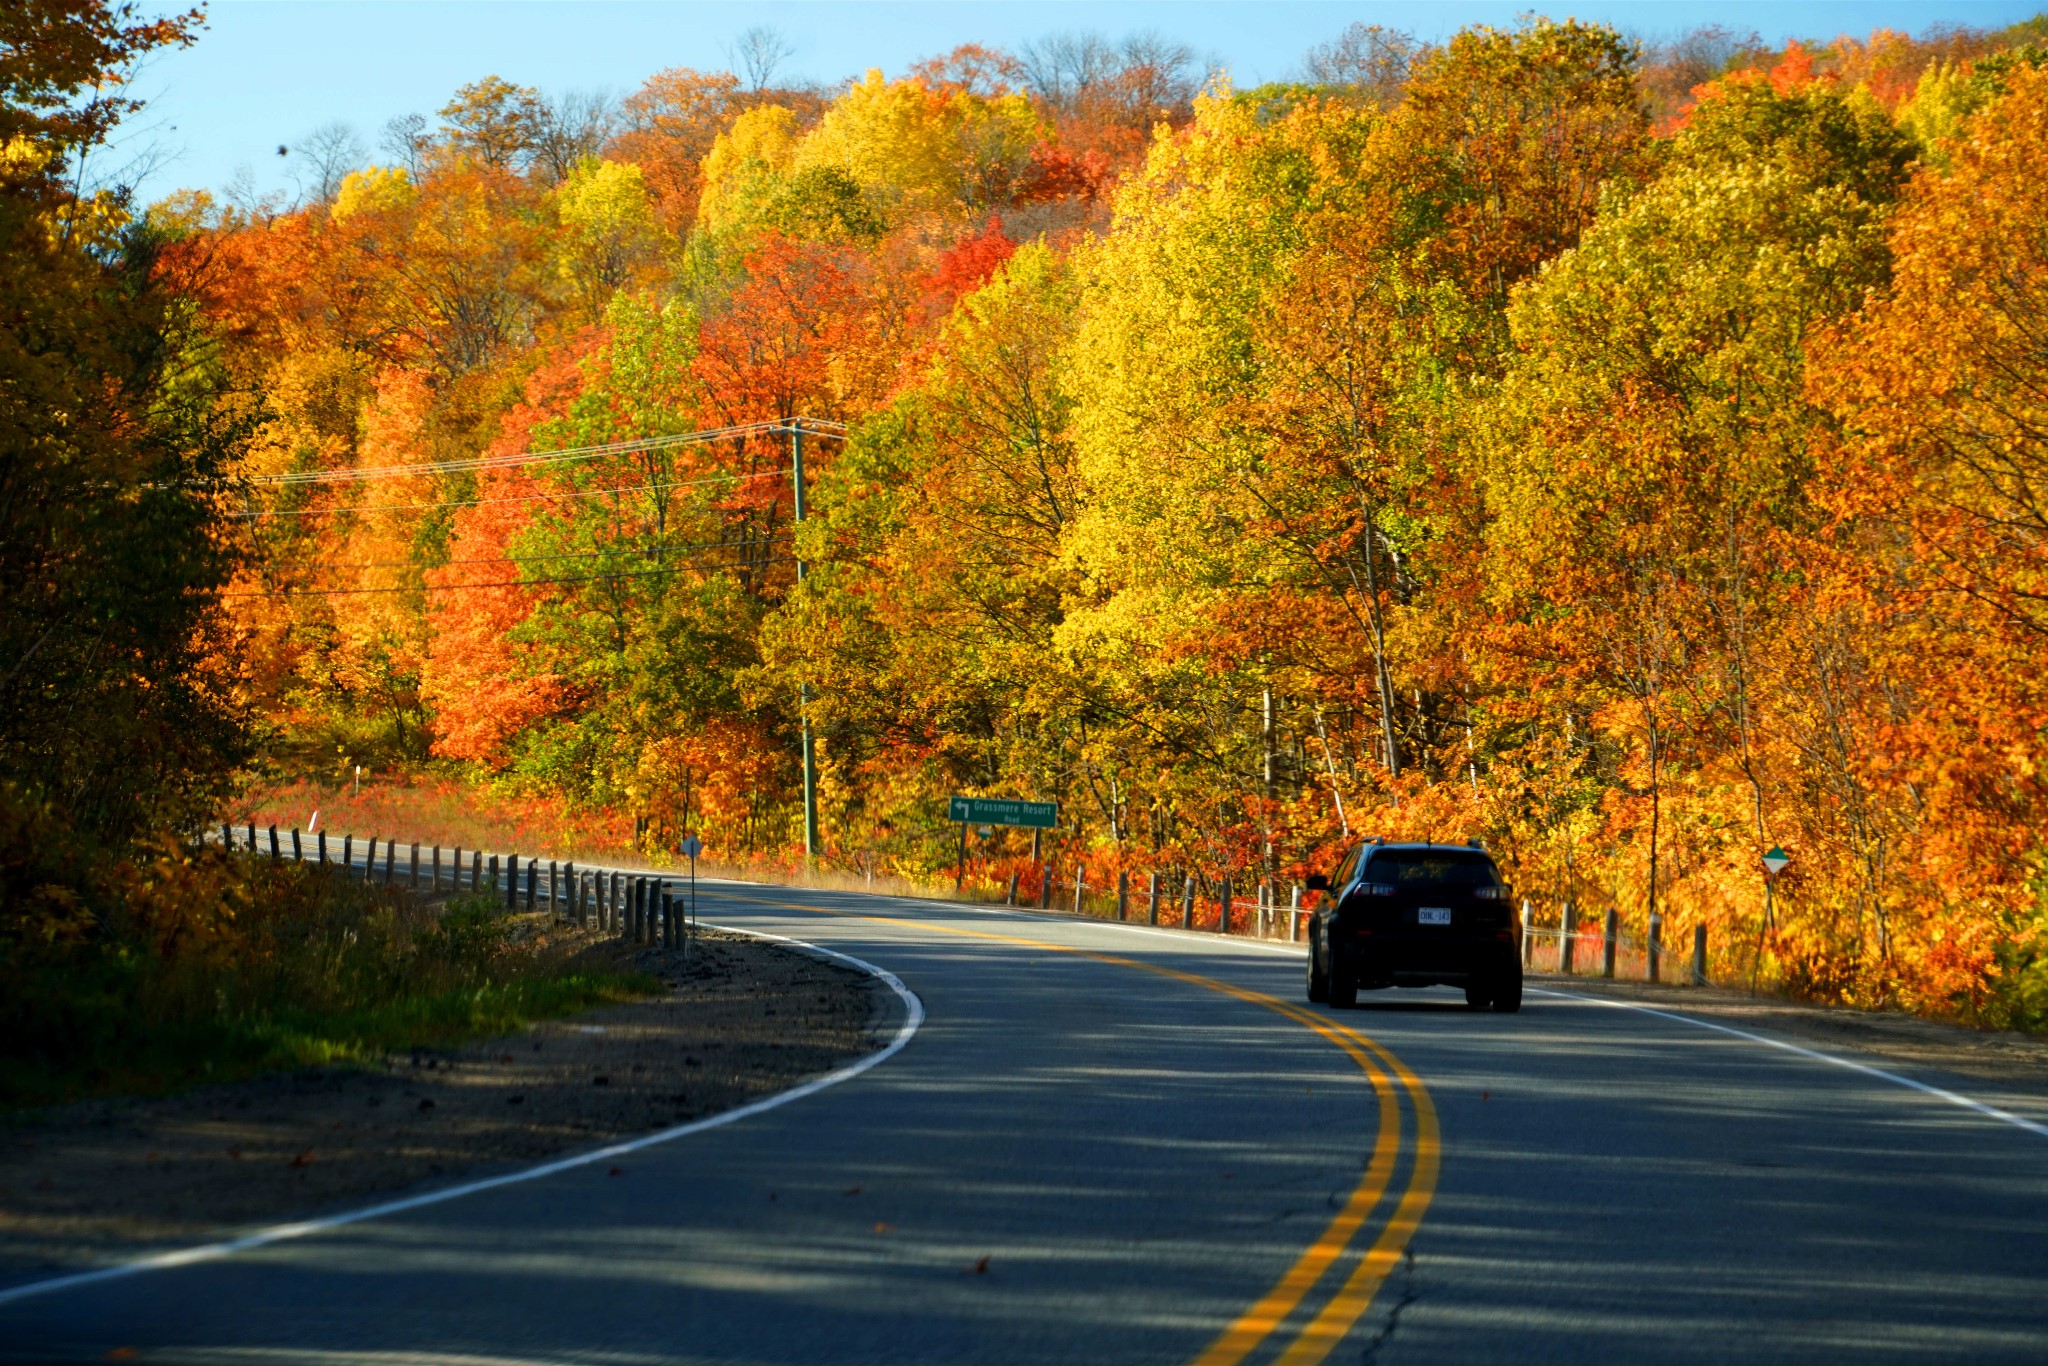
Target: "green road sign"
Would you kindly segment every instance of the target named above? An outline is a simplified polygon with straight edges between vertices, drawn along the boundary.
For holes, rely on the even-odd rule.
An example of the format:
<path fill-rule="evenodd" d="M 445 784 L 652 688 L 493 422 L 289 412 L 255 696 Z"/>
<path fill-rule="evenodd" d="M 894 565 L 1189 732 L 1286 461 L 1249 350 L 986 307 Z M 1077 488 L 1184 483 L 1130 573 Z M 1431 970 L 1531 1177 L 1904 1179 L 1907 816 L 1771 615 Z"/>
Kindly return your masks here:
<path fill-rule="evenodd" d="M 949 800 L 949 821 L 966 824 L 982 824 L 1040 828 L 1052 828 L 1057 824 L 1057 803 L 1023 801 L 952 796 Z"/>
<path fill-rule="evenodd" d="M 1781 847 L 1774 847 L 1762 856 L 1762 861 L 1770 875 L 1775 876 L 1789 864 L 1790 858 Z"/>

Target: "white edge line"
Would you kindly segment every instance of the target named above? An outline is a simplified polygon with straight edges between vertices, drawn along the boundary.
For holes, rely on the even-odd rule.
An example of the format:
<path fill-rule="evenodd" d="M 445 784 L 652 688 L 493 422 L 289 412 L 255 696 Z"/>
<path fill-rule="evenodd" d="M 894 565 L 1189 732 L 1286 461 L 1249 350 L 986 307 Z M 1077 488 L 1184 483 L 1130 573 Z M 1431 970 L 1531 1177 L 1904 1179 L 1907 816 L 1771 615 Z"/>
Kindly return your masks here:
<path fill-rule="evenodd" d="M 2048 1138 L 2048 1126 L 1987 1103 L 1855 1060 L 1817 1051 L 1797 1044 L 1702 1019 L 1629 1002 L 1532 987 L 1529 992 L 1599 1006 L 1631 1010 L 1731 1036 L 1873 1077 L 1926 1095 Z"/>
<path fill-rule="evenodd" d="M 148 1272 L 188 1266 L 390 1215 L 429 1206 L 590 1165 L 752 1117 L 859 1076 L 897 1054 L 908 1044 L 926 1018 L 921 1000 L 895 974 L 857 957 L 794 938 L 758 930 L 709 925 L 713 928 L 778 942 L 815 955 L 849 964 L 886 984 L 903 1001 L 907 1015 L 886 1047 L 825 1075 L 732 1110 L 605 1147 L 520 1170 L 315 1219 L 273 1226 L 235 1239 L 156 1254 L 116 1265 L 0 1289 L 0 1307 L 36 1296 Z"/>

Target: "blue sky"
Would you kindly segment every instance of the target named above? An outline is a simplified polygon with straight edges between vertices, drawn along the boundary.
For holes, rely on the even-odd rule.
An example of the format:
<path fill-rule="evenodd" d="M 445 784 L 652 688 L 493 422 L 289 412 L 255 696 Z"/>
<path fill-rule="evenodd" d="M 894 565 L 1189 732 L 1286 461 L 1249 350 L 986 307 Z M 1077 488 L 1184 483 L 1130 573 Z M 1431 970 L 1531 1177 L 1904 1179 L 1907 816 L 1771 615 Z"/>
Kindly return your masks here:
<path fill-rule="evenodd" d="M 275 149 L 335 120 L 351 123 L 373 148 L 385 120 L 408 113 L 432 114 L 458 85 L 490 73 L 552 92 L 604 89 L 623 96 L 654 72 L 671 66 L 728 67 L 734 38 L 754 24 L 776 27 L 793 48 L 786 75 L 831 83 L 874 66 L 890 72 L 966 41 L 1011 47 L 1059 31 L 1095 31 L 1114 39 L 1136 30 L 1156 30 L 1224 63 L 1241 85 L 1288 76 L 1306 49 L 1358 20 L 1407 29 L 1425 39 L 1440 38 L 1471 22 L 1510 24 L 1525 10 L 1604 21 L 1651 38 L 1712 22 L 1778 39 L 1893 27 L 1918 32 L 1936 23 L 1999 27 L 2038 12 L 2043 0 L 1992 0 L 1769 3 L 1624 0 L 1540 6 L 1534 0 L 1377 3 L 1084 3 L 927 0 L 923 3 L 665 3 L 653 0 L 211 0 L 209 28 L 194 49 L 157 56 L 136 84 L 150 104 L 102 166 L 115 171 L 145 155 L 158 164 L 141 185 L 151 199 L 181 186 L 221 189 L 246 165 L 262 191 L 289 190 L 291 162 Z"/>

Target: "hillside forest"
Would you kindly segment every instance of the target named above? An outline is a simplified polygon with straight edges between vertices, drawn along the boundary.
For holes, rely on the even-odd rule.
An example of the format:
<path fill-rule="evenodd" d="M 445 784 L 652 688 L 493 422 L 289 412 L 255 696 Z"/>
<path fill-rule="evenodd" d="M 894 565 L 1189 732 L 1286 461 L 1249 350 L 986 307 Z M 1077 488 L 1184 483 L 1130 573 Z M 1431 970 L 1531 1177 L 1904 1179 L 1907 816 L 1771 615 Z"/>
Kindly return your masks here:
<path fill-rule="evenodd" d="M 952 793 L 1058 801 L 1056 832 L 970 831 L 968 881 L 1153 873 L 1278 897 L 1361 835 L 1486 841 L 1539 923 L 1660 920 L 1668 944 L 1709 926 L 1718 969 L 1804 996 L 1996 1023 L 2048 1023 L 2048 22 L 1769 46 L 1718 28 L 1651 43 L 1576 21 L 1468 28 L 1439 45 L 1357 24 L 1305 55 L 1297 81 L 1243 89 L 1166 37 L 1054 36 L 1015 52 L 973 46 L 827 88 L 777 83 L 773 35 L 754 34 L 738 72 L 666 69 L 623 97 L 542 92 L 487 74 L 369 145 L 338 125 L 286 149 L 297 198 L 183 191 L 146 205 L 74 173 L 114 116 L 89 78 L 198 27 L 98 13 L 92 49 L 6 86 L 4 186 L 9 269 L 0 811 L 8 935 L 87 934 L 108 887 L 137 885 L 161 836 L 252 807 L 270 786 L 439 783 L 580 815 L 659 855 L 690 830 L 731 865 L 801 861 L 805 729 L 817 758 L 817 864 L 952 882 Z M 1791 856 L 1768 901 L 1760 856 Z"/>

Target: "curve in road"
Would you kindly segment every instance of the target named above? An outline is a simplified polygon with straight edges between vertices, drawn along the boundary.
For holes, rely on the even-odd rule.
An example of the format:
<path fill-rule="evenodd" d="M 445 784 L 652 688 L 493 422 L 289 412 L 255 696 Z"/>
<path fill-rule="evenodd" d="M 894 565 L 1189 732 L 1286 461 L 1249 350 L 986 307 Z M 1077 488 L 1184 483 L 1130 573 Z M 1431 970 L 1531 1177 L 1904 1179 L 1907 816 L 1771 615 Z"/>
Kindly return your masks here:
<path fill-rule="evenodd" d="M 1298 1005 L 1300 955 L 1242 941 L 940 903 L 707 883 L 706 911 L 732 926 L 801 938 L 888 968 L 926 1004 L 926 1025 L 889 1064 L 789 1105 L 639 1151 L 617 1179 L 593 1163 L 147 1276 L 75 1287 L 0 1307 L 0 1357 L 93 1359 L 129 1346 L 140 1360 L 611 1362 L 1307 1362 L 1952 1360 L 2038 1362 L 2048 1335 L 2048 1154 L 2038 1134 L 1858 1071 L 1657 1015 L 1534 994 L 1520 1016 L 1470 1012 L 1447 991 L 1374 994 L 1348 1015 Z M 1990 1095 L 1983 1103 L 2033 1126 L 2048 1120 L 2038 1100 Z M 1927 1072 L 1908 1081 L 1964 1099 L 1965 1083 Z"/>

